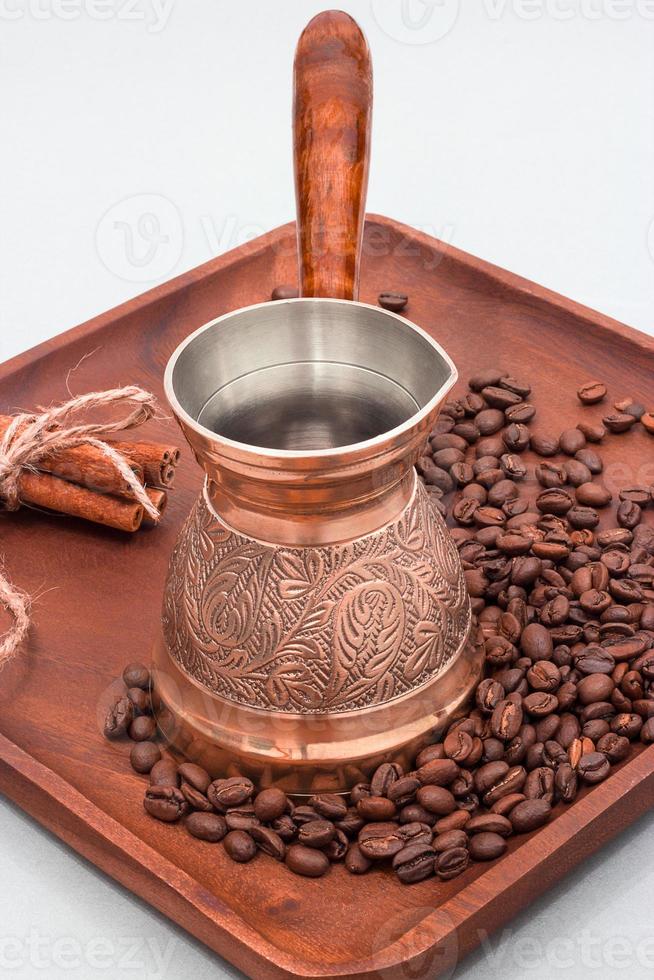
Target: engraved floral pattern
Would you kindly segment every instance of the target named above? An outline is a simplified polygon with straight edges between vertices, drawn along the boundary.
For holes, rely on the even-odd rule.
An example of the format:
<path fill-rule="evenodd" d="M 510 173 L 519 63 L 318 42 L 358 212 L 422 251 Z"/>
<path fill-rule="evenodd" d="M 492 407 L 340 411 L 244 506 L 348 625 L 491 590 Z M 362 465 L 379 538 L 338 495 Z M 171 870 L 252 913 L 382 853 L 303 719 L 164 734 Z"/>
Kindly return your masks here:
<path fill-rule="evenodd" d="M 391 700 L 424 683 L 449 663 L 466 637 L 470 624 L 470 606 L 456 549 L 420 483 L 414 499 L 396 523 L 347 545 L 309 548 L 274 546 L 253 541 L 223 526 L 201 494 L 184 526 L 172 557 L 163 609 L 164 636 L 169 650 L 182 669 L 208 689 L 232 701 L 271 710 L 290 712 L 346 711 Z"/>

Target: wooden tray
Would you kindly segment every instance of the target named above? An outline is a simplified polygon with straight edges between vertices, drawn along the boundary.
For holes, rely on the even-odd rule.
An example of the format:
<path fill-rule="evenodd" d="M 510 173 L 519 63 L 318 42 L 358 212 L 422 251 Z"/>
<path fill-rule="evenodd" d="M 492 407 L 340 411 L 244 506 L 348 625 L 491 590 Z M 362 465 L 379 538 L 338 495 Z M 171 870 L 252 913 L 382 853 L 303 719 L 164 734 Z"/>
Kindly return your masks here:
<path fill-rule="evenodd" d="M 158 617 L 166 563 L 179 527 L 201 483 L 201 473 L 186 452 L 163 526 L 131 537 L 62 518 L 24 511 L 2 517 L 2 549 L 15 584 L 38 594 L 29 644 L 17 662 L 3 672 L 0 688 L 0 787 L 8 796 L 75 849 L 252 977 L 424 977 L 449 968 L 479 941 L 480 931 L 496 928 L 645 810 L 654 798 L 654 746 L 639 750 L 602 785 L 587 792 L 536 835 L 512 839 L 507 856 L 491 866 L 477 865 L 452 882 L 403 886 L 388 872 L 353 879 L 340 867 L 319 882 L 295 877 L 265 856 L 246 866 L 233 866 L 218 847 L 191 841 L 181 828 L 153 822 L 142 810 L 143 781 L 129 769 L 127 744 L 110 744 L 99 735 L 98 718 L 112 682 L 128 660 L 146 658 Z M 498 363 L 534 382 L 540 427 L 557 431 L 580 416 L 574 392 L 581 381 L 601 376 L 615 397 L 628 395 L 652 405 L 653 339 L 389 219 L 370 216 L 366 229 L 361 300 L 374 303 L 381 289 L 403 289 L 411 295 L 407 315 L 439 339 L 458 364 L 461 375 Z M 0 407 L 11 410 L 66 398 L 66 374 L 85 356 L 69 380 L 74 393 L 136 381 L 160 394 L 164 364 L 177 343 L 192 330 L 223 312 L 268 299 L 273 285 L 295 280 L 295 231 L 290 224 L 198 268 L 0 366 Z M 615 476 L 618 484 L 652 480 L 652 439 L 644 434 L 606 440 L 605 461 L 627 463 Z M 150 429 L 156 437 L 181 439 L 172 421 L 157 421 Z M 638 460 L 651 462 L 649 475 L 637 472 Z"/>

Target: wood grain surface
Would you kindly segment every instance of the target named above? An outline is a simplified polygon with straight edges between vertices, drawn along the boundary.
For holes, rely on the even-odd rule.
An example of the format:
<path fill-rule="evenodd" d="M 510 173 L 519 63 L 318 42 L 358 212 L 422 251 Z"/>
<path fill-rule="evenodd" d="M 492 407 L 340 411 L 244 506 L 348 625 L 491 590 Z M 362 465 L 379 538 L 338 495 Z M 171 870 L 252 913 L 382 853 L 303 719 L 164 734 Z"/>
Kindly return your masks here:
<path fill-rule="evenodd" d="M 145 780 L 130 771 L 127 744 L 105 742 L 98 724 L 125 661 L 147 658 L 159 613 L 165 568 L 179 527 L 201 485 L 202 473 L 185 451 L 162 526 L 133 536 L 30 510 L 0 515 L 2 542 L 7 568 L 16 584 L 38 595 L 29 642 L 15 664 L 3 672 L 0 691 L 0 789 L 88 859 L 253 977 L 429 977 L 448 970 L 458 958 L 650 806 L 654 797 L 654 746 L 639 750 L 604 783 L 584 793 L 536 835 L 511 839 L 507 856 L 488 866 L 477 864 L 451 883 L 428 881 L 408 888 L 383 870 L 355 879 L 338 866 L 320 881 L 297 878 L 265 855 L 246 866 L 231 865 L 219 847 L 190 840 L 182 827 L 162 825 L 148 818 L 141 807 Z M 628 396 L 653 404 L 654 341 L 633 330 L 388 219 L 369 216 L 364 240 L 361 299 L 373 303 L 381 290 L 403 290 L 410 296 L 406 314 L 444 344 L 463 376 L 496 363 L 533 382 L 538 429 L 555 432 L 584 415 L 595 419 L 603 406 L 581 409 L 574 394 L 580 382 L 602 377 L 614 398 Z M 285 226 L 40 346 L 0 367 L 0 412 L 64 399 L 67 373 L 73 393 L 136 382 L 162 395 L 161 379 L 167 358 L 184 335 L 221 313 L 267 299 L 274 284 L 294 281 L 294 225 Z M 653 440 L 642 432 L 607 438 L 602 448 L 608 483 L 653 482 Z M 172 419 L 149 422 L 147 437 L 168 443 L 180 440 Z"/>
<path fill-rule="evenodd" d="M 314 17 L 304 30 L 297 45 L 294 68 L 294 159 L 297 205 L 300 296 L 358 299 L 360 256 L 369 168 L 372 104 L 372 69 L 367 42 L 356 22 L 343 11 L 326 11 Z"/>

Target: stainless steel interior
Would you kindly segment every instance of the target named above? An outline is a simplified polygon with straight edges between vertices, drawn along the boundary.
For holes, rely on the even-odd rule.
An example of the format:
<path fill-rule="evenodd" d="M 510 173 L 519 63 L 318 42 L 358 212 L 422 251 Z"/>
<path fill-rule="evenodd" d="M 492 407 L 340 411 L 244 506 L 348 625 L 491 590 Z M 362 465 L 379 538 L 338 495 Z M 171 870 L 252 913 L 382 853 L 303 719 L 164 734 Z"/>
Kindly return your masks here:
<path fill-rule="evenodd" d="M 262 304 L 229 314 L 200 329 L 181 346 L 171 360 L 168 375 L 174 394 L 183 410 L 204 427 L 224 437 L 254 447 L 295 451 L 314 451 L 351 445 L 374 438 L 401 425 L 426 406 L 453 376 L 453 366 L 443 351 L 425 334 L 400 316 L 372 306 L 331 299 L 301 299 Z"/>

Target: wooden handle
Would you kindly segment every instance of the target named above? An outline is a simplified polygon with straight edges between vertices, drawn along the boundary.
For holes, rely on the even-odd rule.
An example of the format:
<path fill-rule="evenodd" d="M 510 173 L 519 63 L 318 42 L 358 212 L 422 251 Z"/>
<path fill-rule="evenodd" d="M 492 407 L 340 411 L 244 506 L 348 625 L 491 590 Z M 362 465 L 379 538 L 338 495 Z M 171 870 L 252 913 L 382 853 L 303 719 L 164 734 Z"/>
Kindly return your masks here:
<path fill-rule="evenodd" d="M 355 21 L 345 12 L 328 10 L 312 19 L 300 37 L 296 51 L 294 70 L 294 145 L 300 296 L 354 299 L 358 297 L 360 257 L 368 179 L 372 105 L 372 71 L 367 41 Z"/>

